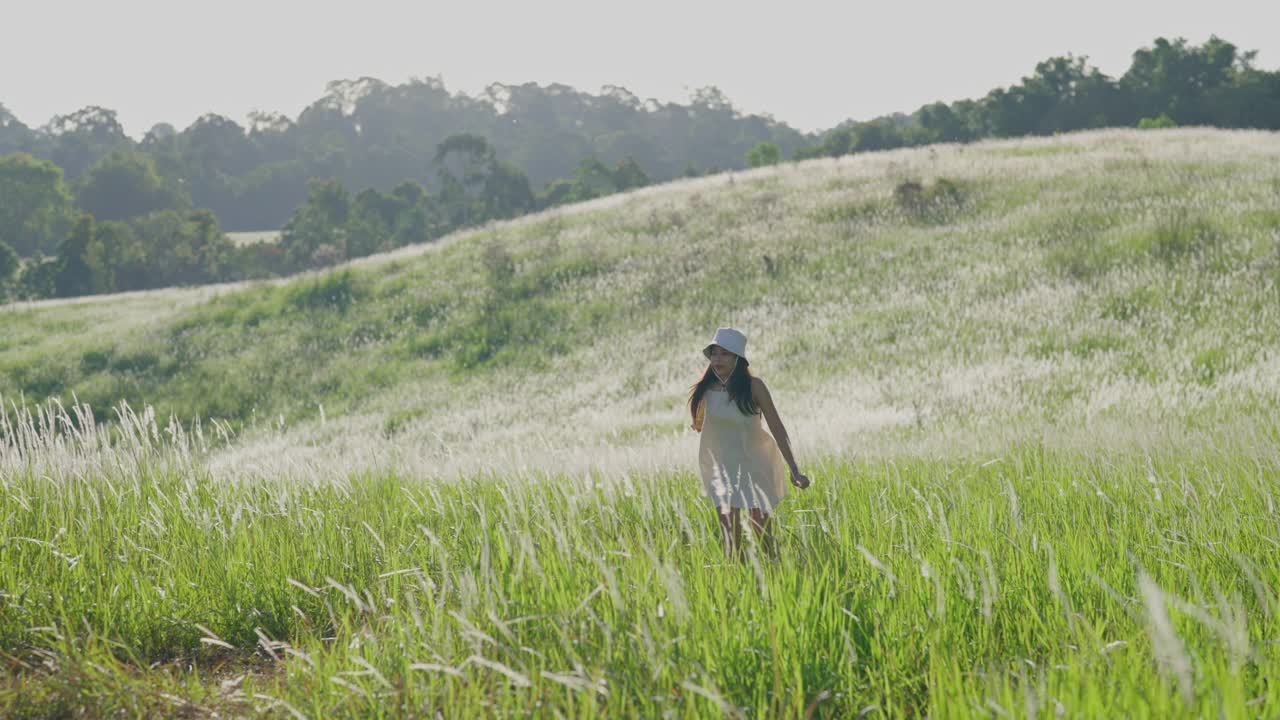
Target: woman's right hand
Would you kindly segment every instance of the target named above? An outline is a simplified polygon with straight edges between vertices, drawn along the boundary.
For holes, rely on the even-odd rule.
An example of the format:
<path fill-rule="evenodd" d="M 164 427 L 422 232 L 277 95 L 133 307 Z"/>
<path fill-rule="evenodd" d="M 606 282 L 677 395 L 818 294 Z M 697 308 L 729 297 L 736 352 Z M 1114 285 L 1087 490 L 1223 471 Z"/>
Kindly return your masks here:
<path fill-rule="evenodd" d="M 790 475 L 790 480 L 792 484 L 801 489 L 807 489 L 810 485 L 810 480 L 806 475 L 800 472 L 792 472 Z"/>

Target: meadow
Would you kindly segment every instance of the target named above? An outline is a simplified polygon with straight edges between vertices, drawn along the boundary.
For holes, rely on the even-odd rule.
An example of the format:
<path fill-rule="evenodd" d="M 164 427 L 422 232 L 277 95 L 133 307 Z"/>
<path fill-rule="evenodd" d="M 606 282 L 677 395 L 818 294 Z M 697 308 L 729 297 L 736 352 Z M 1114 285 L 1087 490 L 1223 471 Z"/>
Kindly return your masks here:
<path fill-rule="evenodd" d="M 238 246 L 249 245 L 261 243 L 274 243 L 278 241 L 279 237 L 279 231 L 257 231 L 255 232 L 231 232 L 227 233 L 230 240 Z"/>
<path fill-rule="evenodd" d="M 673 183 L 496 225 L 289 281 L 174 290 L 0 308 L 0 714 L 7 716 L 588 717 L 1265 717 L 1280 714 L 1278 671 L 1280 412 L 1280 139 L 1273 133 L 1197 130 L 1104 132 L 868 154 Z M 744 328 L 815 488 L 789 497 L 778 516 L 780 556 L 724 561 L 713 516 L 692 473 L 696 442 L 682 404 L 710 332 L 723 323 Z"/>

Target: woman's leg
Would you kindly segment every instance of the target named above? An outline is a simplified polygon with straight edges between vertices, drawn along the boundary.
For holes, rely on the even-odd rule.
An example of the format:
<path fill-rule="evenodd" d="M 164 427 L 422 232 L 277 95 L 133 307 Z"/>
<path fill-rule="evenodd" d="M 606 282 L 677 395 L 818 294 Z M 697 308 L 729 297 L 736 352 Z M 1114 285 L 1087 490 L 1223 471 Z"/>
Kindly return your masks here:
<path fill-rule="evenodd" d="M 739 509 L 731 507 L 719 507 L 718 514 L 720 523 L 722 542 L 727 560 L 738 556 L 741 545 L 741 529 L 739 519 Z"/>
<path fill-rule="evenodd" d="M 770 557 L 776 557 L 776 548 L 771 530 L 770 517 L 769 513 L 761 508 L 751 508 L 750 517 L 755 536 L 763 551 Z"/>

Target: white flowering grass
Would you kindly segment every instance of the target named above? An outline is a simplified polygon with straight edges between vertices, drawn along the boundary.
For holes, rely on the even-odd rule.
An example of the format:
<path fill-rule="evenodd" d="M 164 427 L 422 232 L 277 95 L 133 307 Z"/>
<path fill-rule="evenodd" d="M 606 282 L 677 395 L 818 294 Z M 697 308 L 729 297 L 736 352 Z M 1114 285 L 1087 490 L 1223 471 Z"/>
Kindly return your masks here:
<path fill-rule="evenodd" d="M 517 467 L 554 472 L 592 467 L 613 472 L 683 467 L 695 438 L 685 432 L 680 403 L 700 368 L 697 349 L 717 324 L 737 324 L 751 335 L 753 365 L 769 380 L 797 442 L 814 454 L 932 440 L 962 430 L 981 449 L 998 450 L 1004 441 L 1102 436 L 1105 425 L 1192 425 L 1196 416 L 1234 416 L 1242 426 L 1266 421 L 1280 389 L 1274 368 L 1280 294 L 1280 218 L 1268 215 L 1280 200 L 1279 141 L 1274 134 L 1191 130 L 1174 133 L 1103 132 L 1058 138 L 904 151 L 813 162 L 665 186 L 490 229 L 420 266 L 369 259 L 368 266 L 403 284 L 406 297 L 427 298 L 462 281 L 470 294 L 485 293 L 479 257 L 485 244 L 499 241 L 515 258 L 517 277 L 559 264 L 588 263 L 600 271 L 567 280 L 552 295 L 569 306 L 567 324 L 545 330 L 564 341 L 517 351 L 519 359 L 479 373 L 410 373 L 336 419 L 320 422 L 318 409 L 279 433 L 237 445 L 218 467 L 263 470 L 282 464 L 356 472 L 375 458 L 418 477 Z M 901 180 L 941 178 L 961 184 L 965 203 L 943 222 L 911 222 L 894 205 L 891 194 Z M 351 351 L 354 362 L 376 362 L 376 347 Z"/>
<path fill-rule="evenodd" d="M 7 717 L 264 715 L 319 717 L 531 716 L 960 717 L 1011 715 L 1226 717 L 1268 716 L 1280 706 L 1272 678 L 1280 665 L 1275 638 L 1280 568 L 1274 506 L 1280 458 L 1274 436 L 1265 451 L 1191 447 L 1151 454 L 1129 450 L 1054 451 L 1031 446 L 972 460 L 915 458 L 823 461 L 810 468 L 821 483 L 789 500 L 779 519 L 780 557 L 772 560 L 751 546 L 741 563 L 722 559 L 715 520 L 689 473 L 536 478 L 500 473 L 445 484 L 378 472 L 344 479 L 217 481 L 195 462 L 199 445 L 180 433 L 167 442 L 149 418 L 132 417 L 115 443 L 20 429 L 23 451 L 7 445 L 0 497 L 0 643 L 8 663 L 0 679 L 0 707 Z M 47 453 L 96 459 L 98 467 L 55 477 L 38 461 Z"/>

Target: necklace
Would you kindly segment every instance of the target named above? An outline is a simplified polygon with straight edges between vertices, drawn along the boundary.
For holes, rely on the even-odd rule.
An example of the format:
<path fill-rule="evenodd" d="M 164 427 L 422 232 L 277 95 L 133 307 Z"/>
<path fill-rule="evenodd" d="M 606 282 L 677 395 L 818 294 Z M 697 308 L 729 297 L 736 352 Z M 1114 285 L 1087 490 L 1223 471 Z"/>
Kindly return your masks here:
<path fill-rule="evenodd" d="M 712 367 L 712 371 L 716 378 L 720 387 L 727 389 L 730 378 L 729 376 L 723 376 Z"/>

